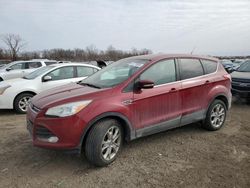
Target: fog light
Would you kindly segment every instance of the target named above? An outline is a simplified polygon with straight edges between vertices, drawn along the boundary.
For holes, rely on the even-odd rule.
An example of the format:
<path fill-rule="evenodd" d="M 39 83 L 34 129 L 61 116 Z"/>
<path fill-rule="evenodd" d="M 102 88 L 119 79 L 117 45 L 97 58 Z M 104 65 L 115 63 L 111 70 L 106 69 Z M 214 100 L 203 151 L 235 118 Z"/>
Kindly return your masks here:
<path fill-rule="evenodd" d="M 49 138 L 48 137 L 48 142 L 55 143 L 60 139 L 57 138 L 59 137 L 53 136 Z"/>
<path fill-rule="evenodd" d="M 38 137 L 37 136 L 38 140 L 45 142 L 56 143 L 59 139 L 59 138 L 55 136 L 50 136 L 52 137 L 44 138 Z"/>

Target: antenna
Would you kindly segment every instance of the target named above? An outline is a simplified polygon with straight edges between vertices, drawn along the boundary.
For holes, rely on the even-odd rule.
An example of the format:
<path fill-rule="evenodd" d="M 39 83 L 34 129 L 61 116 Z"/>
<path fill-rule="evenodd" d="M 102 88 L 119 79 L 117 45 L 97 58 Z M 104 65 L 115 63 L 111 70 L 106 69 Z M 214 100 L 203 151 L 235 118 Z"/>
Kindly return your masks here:
<path fill-rule="evenodd" d="M 191 52 L 192 55 L 193 53 L 196 48 L 196 46 L 194 46 Z"/>

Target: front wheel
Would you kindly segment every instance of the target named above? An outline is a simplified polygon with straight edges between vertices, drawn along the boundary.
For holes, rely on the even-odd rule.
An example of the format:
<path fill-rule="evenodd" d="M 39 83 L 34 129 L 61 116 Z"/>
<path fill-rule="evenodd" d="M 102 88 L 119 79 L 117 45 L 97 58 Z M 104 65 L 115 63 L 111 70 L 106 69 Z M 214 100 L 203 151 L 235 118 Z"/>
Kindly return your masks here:
<path fill-rule="evenodd" d="M 213 101 L 209 108 L 207 112 L 206 118 L 203 124 L 203 127 L 208 130 L 213 131 L 219 130 L 223 125 L 226 119 L 227 111 L 227 109 L 225 103 L 222 101 L 217 99 Z"/>
<path fill-rule="evenodd" d="M 86 140 L 85 151 L 86 158 L 87 158 L 89 162 L 97 166 L 106 166 L 114 161 L 121 147 L 122 143 L 122 129 L 119 122 L 117 120 L 111 119 L 108 119 L 97 122 L 94 126 L 90 131 L 88 135 Z"/>
<path fill-rule="evenodd" d="M 34 95 L 35 94 L 27 93 L 23 93 L 19 95 L 18 95 L 15 100 L 14 103 L 14 109 L 15 109 L 17 113 L 19 113 L 23 114 L 27 112 L 27 110 L 29 103 L 31 99 Z"/>

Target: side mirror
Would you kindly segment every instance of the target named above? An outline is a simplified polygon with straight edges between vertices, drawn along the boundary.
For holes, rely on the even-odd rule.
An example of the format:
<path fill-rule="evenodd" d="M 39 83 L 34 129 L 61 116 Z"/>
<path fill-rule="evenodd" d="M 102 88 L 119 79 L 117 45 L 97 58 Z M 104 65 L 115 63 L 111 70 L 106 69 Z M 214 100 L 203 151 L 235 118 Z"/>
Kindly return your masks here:
<path fill-rule="evenodd" d="M 46 82 L 52 80 L 52 77 L 47 75 L 48 76 L 44 76 L 42 80 L 44 82 Z"/>
<path fill-rule="evenodd" d="M 140 89 L 150 89 L 154 87 L 154 82 L 150 80 L 141 80 L 137 82 L 137 88 Z"/>
<path fill-rule="evenodd" d="M 6 72 L 7 71 L 13 70 L 10 68 L 6 68 Z"/>

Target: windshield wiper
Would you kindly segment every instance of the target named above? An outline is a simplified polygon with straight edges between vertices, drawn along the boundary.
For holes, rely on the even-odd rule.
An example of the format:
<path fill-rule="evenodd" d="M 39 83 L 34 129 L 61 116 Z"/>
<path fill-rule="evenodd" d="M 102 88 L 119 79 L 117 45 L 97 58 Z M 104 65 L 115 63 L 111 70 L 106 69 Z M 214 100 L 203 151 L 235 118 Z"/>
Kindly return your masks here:
<path fill-rule="evenodd" d="M 101 89 L 102 88 L 93 84 L 83 82 L 79 82 L 76 84 L 85 85 L 86 85 L 90 87 Z"/>

